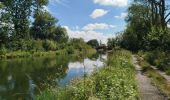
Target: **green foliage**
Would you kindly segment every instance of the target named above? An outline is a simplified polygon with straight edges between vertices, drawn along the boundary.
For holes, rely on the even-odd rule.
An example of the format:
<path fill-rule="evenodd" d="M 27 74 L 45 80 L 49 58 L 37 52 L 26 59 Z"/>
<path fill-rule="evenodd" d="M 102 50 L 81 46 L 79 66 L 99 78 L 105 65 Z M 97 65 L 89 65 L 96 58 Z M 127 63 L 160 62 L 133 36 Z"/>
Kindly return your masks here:
<path fill-rule="evenodd" d="M 113 38 L 109 38 L 107 44 L 108 48 L 111 49 L 115 47 L 116 45 L 116 40 Z"/>
<path fill-rule="evenodd" d="M 7 50 L 5 46 L 3 44 L 0 49 L 0 55 L 3 55 L 7 53 Z"/>
<path fill-rule="evenodd" d="M 24 0 L 24 2 L 22 2 L 14 0 L 2 0 L 3 3 L 5 7 L 4 9 L 6 13 L 10 14 L 10 19 L 8 20 L 11 20 L 10 26 L 11 25 L 13 24 L 14 25 L 13 27 L 15 31 L 15 34 L 12 35 L 14 39 L 28 39 L 29 37 L 29 22 L 28 17 L 30 16 L 31 12 L 32 0 Z"/>
<path fill-rule="evenodd" d="M 87 43 L 87 44 L 93 46 L 91 47 L 95 48 L 99 47 L 99 44 L 97 40 L 95 39 L 91 40 L 90 39 Z"/>
<path fill-rule="evenodd" d="M 43 42 L 42 40 L 32 40 L 32 50 L 35 51 L 33 50 L 38 51 L 44 51 Z"/>
<path fill-rule="evenodd" d="M 54 29 L 53 34 L 51 34 L 50 38 L 51 36 L 51 38 L 59 43 L 66 43 L 67 42 L 69 37 L 68 36 L 66 29 L 60 26 L 58 26 Z"/>
<path fill-rule="evenodd" d="M 50 40 L 45 40 L 45 43 L 44 41 L 43 46 L 45 49 L 45 50 L 49 51 L 47 50 L 52 50 L 52 51 L 56 50 L 56 46 L 57 47 L 55 42 Z"/>
<path fill-rule="evenodd" d="M 33 23 L 32 29 L 31 29 L 33 37 L 36 39 L 49 39 L 50 37 L 53 33 L 52 33 L 55 27 L 55 24 L 57 21 L 49 12 L 45 11 L 36 11 L 34 15 L 35 21 Z"/>
<path fill-rule="evenodd" d="M 49 2 L 49 0 L 32 0 L 36 3 L 35 4 L 34 6 L 38 8 L 39 7 L 41 7 L 48 4 Z M 37 8 L 37 10 L 38 10 L 38 9 Z"/>
<path fill-rule="evenodd" d="M 56 91 L 52 91 L 48 89 L 47 90 L 43 92 L 43 96 L 39 96 L 35 99 L 38 100 L 56 100 L 57 96 L 56 95 Z"/>
<path fill-rule="evenodd" d="M 0 46 L 4 45 L 8 45 L 7 44 L 9 41 L 9 34 L 10 36 L 13 32 L 14 34 L 14 29 L 13 31 L 11 23 L 12 21 L 10 19 L 11 15 L 9 13 L 2 11 L 5 9 L 4 6 L 1 8 L 0 9 Z"/>
<path fill-rule="evenodd" d="M 146 51 L 143 55 L 145 56 L 143 56 L 145 60 L 149 62 L 150 64 L 155 66 L 159 69 L 166 72 L 169 72 L 170 68 L 170 56 L 169 58 L 170 53 L 168 52 L 163 52 L 156 50 L 155 51 L 147 52 Z"/>
<path fill-rule="evenodd" d="M 167 31 L 165 31 L 161 29 L 157 29 L 154 27 L 152 27 L 150 32 L 148 33 L 144 39 L 147 44 L 146 45 L 146 49 L 148 50 L 159 49 L 163 48 L 164 40 L 165 39 L 163 39 L 166 32 Z"/>
<path fill-rule="evenodd" d="M 73 47 L 72 46 L 68 46 L 70 47 L 67 47 L 67 53 L 70 54 L 74 54 L 75 51 Z"/>
<path fill-rule="evenodd" d="M 158 10 L 160 6 L 155 10 L 156 8 L 151 7 L 151 1 L 147 1 L 145 2 L 141 0 L 138 0 L 138 2 L 133 2 L 129 8 L 128 9 L 128 15 L 126 18 L 127 24 L 128 22 L 127 28 L 122 36 L 122 39 L 121 46 L 125 48 L 133 51 L 144 50 L 151 50 L 156 49 L 163 50 L 165 51 L 169 49 L 169 45 L 170 41 L 168 38 L 170 38 L 170 33 L 167 27 L 168 26 L 164 27 L 164 19 L 161 18 L 164 18 L 162 14 L 159 13 L 163 11 L 162 9 L 158 14 Z M 161 3 L 164 0 L 160 0 Z M 152 2 L 154 2 L 153 0 Z M 154 11 L 156 12 L 153 12 Z"/>
<path fill-rule="evenodd" d="M 39 100 L 49 100 L 51 96 L 52 97 L 55 97 L 51 99 L 53 100 L 57 99 L 66 100 L 91 100 L 89 99 L 96 100 L 123 100 L 127 99 L 130 100 L 134 100 L 138 99 L 137 87 L 135 77 L 135 70 L 132 64 L 131 59 L 131 53 L 127 51 L 121 50 L 117 51 L 113 51 L 111 55 L 110 53 L 108 59 L 107 64 L 104 68 L 99 70 L 95 72 L 90 76 L 85 77 L 82 79 L 76 79 L 72 81 L 70 85 L 64 88 L 50 88 L 38 95 L 36 99 Z"/>
<path fill-rule="evenodd" d="M 145 38 L 147 34 L 150 30 L 151 25 L 150 24 L 150 20 L 147 16 L 148 8 L 146 6 L 139 3 L 133 3 L 128 9 L 128 15 L 126 19 L 127 23 L 128 23 L 127 28 L 124 33 L 122 37 L 122 47 L 123 47 L 130 50 L 135 51 L 139 50 L 140 49 L 145 49 L 146 42 L 144 40 L 144 36 Z"/>

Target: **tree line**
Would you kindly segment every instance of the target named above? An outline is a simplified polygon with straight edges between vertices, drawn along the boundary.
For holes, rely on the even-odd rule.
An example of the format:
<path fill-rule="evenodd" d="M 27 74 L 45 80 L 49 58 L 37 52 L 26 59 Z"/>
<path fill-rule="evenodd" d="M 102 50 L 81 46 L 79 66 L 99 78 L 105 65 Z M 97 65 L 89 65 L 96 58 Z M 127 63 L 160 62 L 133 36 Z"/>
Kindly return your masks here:
<path fill-rule="evenodd" d="M 167 27 L 169 22 L 170 22 L 170 11 L 168 3 L 168 0 L 134 0 L 132 4 L 129 6 L 128 11 L 128 15 L 125 19 L 125 20 L 127 23 L 126 29 L 122 32 L 119 33 L 117 37 L 112 39 L 110 38 L 108 41 L 108 46 L 119 46 L 133 51 L 144 50 L 161 50 L 165 51 L 170 49 L 170 29 Z"/>
<path fill-rule="evenodd" d="M 59 43 L 63 43 L 68 41 L 68 37 L 66 29 L 57 24 L 58 20 L 51 15 L 48 11 L 44 9 L 44 6 L 47 6 L 49 1 L 47 0 L 0 0 L 0 48 L 7 48 L 11 50 L 18 50 L 22 49 L 26 50 L 31 49 L 37 46 L 42 45 L 54 45 L 54 42 Z M 32 45 L 37 45 L 35 46 L 31 48 Z"/>

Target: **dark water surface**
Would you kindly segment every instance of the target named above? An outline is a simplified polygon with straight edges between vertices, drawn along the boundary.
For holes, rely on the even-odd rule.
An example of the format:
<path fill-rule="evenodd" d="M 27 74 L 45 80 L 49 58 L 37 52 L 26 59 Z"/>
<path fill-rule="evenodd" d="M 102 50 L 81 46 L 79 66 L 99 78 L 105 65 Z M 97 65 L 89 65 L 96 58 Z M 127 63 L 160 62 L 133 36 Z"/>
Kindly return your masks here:
<path fill-rule="evenodd" d="M 94 71 L 96 69 L 100 68 L 104 66 L 104 60 L 106 60 L 106 55 L 99 55 L 97 54 L 89 58 L 85 58 L 81 59 L 76 57 L 68 56 L 47 57 L 35 58 L 19 59 L 3 61 L 0 61 L 0 100 L 29 100 L 35 97 L 35 95 L 39 93 L 45 89 L 50 86 L 60 86 L 60 87 L 64 86 L 70 82 L 71 80 L 75 78 L 84 76 L 85 74 L 88 75 Z"/>

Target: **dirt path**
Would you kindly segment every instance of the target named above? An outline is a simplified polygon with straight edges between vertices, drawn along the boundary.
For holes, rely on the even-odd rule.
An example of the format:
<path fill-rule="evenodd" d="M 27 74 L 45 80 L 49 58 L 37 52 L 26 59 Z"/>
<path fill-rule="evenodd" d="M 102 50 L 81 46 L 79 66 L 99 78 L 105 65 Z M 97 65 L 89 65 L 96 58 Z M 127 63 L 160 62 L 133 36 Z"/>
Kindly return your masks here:
<path fill-rule="evenodd" d="M 141 67 L 137 64 L 137 60 L 135 56 L 133 56 L 133 62 L 135 66 L 137 72 L 136 76 L 138 83 L 139 92 L 140 96 L 140 100 L 167 100 L 167 98 L 163 96 L 159 90 L 157 89 L 159 88 L 157 88 L 151 84 L 151 80 L 145 75 L 142 73 L 142 71 Z"/>

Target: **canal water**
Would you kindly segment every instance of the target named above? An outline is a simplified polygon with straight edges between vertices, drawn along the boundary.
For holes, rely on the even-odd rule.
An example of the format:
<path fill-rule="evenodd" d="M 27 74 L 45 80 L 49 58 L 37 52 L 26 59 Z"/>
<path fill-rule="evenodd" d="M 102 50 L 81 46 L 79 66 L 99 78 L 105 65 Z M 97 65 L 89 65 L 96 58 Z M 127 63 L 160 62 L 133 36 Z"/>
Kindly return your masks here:
<path fill-rule="evenodd" d="M 0 100 L 30 100 L 28 99 L 33 98 L 41 91 L 42 91 L 50 86 L 55 86 L 62 87 L 67 85 L 72 80 L 76 78 L 80 78 L 84 76 L 85 75 L 90 75 L 93 71 L 98 69 L 104 66 L 104 62 L 107 58 L 107 56 L 102 54 L 96 54 L 89 58 L 81 58 L 70 56 L 60 56 L 33 58 L 29 58 L 0 61 Z"/>

